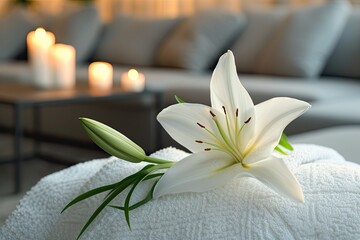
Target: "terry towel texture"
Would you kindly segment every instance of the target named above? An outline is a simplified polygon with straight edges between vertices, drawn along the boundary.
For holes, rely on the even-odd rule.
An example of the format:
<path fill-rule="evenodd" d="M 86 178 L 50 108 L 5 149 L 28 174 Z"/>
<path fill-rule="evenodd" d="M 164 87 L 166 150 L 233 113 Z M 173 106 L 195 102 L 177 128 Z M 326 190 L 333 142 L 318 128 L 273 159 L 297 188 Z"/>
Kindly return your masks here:
<path fill-rule="evenodd" d="M 294 202 L 277 194 L 253 178 L 239 178 L 218 189 L 202 193 L 186 193 L 166 196 L 153 200 L 130 213 L 132 232 L 128 228 L 122 212 L 108 207 L 103 212 L 84 234 L 81 239 L 253 239 L 360 239 L 360 166 L 346 161 L 332 149 L 311 145 L 295 145 L 295 150 L 287 158 L 290 167 L 298 179 L 304 192 L 305 200 L 304 204 Z M 101 202 L 105 195 L 96 196 L 74 206 L 61 215 L 60 210 L 77 195 L 96 187 L 116 182 L 141 168 L 142 164 L 131 164 L 112 157 L 108 159 L 95 160 L 77 165 L 45 177 L 28 192 L 0 230 L 0 240 L 25 239 L 75 239 L 88 218 Z M 154 154 L 158 157 L 175 160 L 183 159 L 188 153 L 172 148 L 166 148 Z M 149 187 L 142 184 L 134 195 L 134 201 L 139 200 Z M 113 203 L 120 205 L 125 197 L 118 197 Z"/>

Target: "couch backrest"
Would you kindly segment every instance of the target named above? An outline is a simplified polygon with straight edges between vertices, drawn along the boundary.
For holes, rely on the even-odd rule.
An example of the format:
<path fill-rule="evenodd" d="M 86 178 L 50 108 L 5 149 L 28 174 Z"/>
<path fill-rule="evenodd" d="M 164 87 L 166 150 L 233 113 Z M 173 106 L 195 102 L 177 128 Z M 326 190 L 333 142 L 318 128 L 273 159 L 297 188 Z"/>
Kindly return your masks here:
<path fill-rule="evenodd" d="M 153 66 L 155 61 L 156 51 L 162 42 L 179 23 L 182 18 L 154 19 L 122 15 L 118 15 L 110 22 L 105 25 L 98 45 L 95 49 L 94 60 L 106 61 L 114 64 L 118 64 L 136 66 Z"/>
<path fill-rule="evenodd" d="M 213 67 L 218 59 L 228 48 L 230 44 L 243 28 L 246 23 L 245 17 L 241 14 L 219 9 L 204 11 L 192 16 L 172 19 L 150 19 L 131 16 L 123 16 L 119 15 L 106 25 L 92 59 L 95 60 L 107 61 L 116 64 L 135 66 L 178 68 L 200 71 L 205 71 Z"/>
<path fill-rule="evenodd" d="M 240 33 L 243 29 L 246 23 L 245 15 L 233 13 L 223 9 L 211 9 L 197 13 L 197 14 L 186 19 L 164 40 L 157 53 L 157 66 L 165 67 L 182 68 L 192 70 L 201 71 L 208 70 L 214 67 L 219 57 L 228 49 L 230 44 Z"/>
<path fill-rule="evenodd" d="M 5 17 L 0 18 L 0 61 L 6 61 L 14 59 L 20 55 L 25 51 L 26 41 L 26 37 L 29 32 L 34 29 L 36 25 L 28 15 L 26 9 L 21 7 L 13 8 Z"/>
<path fill-rule="evenodd" d="M 273 75 L 290 76 L 302 78 L 317 78 L 321 73 L 328 59 L 336 44 L 340 38 L 348 17 L 351 8 L 348 1 L 340 0 L 335 0 L 323 3 L 311 4 L 302 7 L 294 8 L 290 8 L 276 7 L 271 9 L 259 11 L 259 9 L 255 9 L 247 13 L 249 23 L 243 33 L 232 48 L 237 62 L 237 68 L 240 73 L 253 73 L 265 75 Z"/>
<path fill-rule="evenodd" d="M 92 3 L 79 8 L 71 9 L 62 13 L 63 14 L 56 15 L 42 14 L 39 18 L 39 24 L 55 34 L 56 43 L 60 43 L 72 45 L 76 50 L 76 62 L 85 62 L 90 56 L 101 32 L 101 25 L 100 16 L 97 8 Z"/>
<path fill-rule="evenodd" d="M 355 78 L 360 78 L 360 7 L 355 7 L 352 11 L 348 18 L 346 25 L 340 38 L 334 50 L 330 56 L 324 69 L 323 75 L 331 76 L 335 76 Z"/>

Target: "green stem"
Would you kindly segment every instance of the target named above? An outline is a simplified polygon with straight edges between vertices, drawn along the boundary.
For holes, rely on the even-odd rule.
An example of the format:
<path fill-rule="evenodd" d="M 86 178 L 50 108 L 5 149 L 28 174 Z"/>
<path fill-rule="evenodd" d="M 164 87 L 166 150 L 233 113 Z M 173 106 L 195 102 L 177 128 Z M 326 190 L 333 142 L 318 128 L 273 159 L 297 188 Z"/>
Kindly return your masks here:
<path fill-rule="evenodd" d="M 163 169 L 167 169 L 174 165 L 176 163 L 174 162 L 166 162 L 168 163 L 159 164 L 151 167 L 145 170 L 148 174 L 149 174 L 155 171 Z"/>
<path fill-rule="evenodd" d="M 167 160 L 160 159 L 148 156 L 145 156 L 144 161 L 151 163 L 159 164 L 174 163 L 174 162 Z"/>

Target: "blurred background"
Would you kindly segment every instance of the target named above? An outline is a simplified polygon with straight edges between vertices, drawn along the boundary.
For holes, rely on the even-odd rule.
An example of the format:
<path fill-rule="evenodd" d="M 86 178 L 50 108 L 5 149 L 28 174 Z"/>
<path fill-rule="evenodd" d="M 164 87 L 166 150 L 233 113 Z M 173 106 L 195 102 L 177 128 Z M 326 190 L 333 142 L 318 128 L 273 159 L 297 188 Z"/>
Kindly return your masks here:
<path fill-rule="evenodd" d="M 34 13 L 39 12 L 58 14 L 70 7 L 79 6 L 92 2 L 96 4 L 100 10 L 101 17 L 104 21 L 108 21 L 117 13 L 130 14 L 145 17 L 171 17 L 191 15 L 201 10 L 212 8 L 224 8 L 233 11 L 240 11 L 245 8 L 251 7 L 262 6 L 269 7 L 280 4 L 287 5 L 303 5 L 313 3 L 323 2 L 326 0 L 0 0 L 0 15 L 6 13 L 12 4 L 22 4 L 27 6 L 32 9 Z M 360 3 L 360 0 L 351 0 L 352 3 Z"/>

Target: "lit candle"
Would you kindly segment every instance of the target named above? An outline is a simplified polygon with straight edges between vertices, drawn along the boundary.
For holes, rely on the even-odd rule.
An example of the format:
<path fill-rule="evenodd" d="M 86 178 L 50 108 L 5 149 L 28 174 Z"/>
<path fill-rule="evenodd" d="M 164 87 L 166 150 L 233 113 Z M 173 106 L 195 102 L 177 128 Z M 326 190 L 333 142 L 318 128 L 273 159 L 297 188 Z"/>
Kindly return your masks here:
<path fill-rule="evenodd" d="M 121 86 L 124 90 L 128 91 L 132 91 L 139 92 L 144 90 L 145 84 L 145 79 L 144 74 L 140 73 L 134 69 L 130 69 L 127 73 L 123 73 L 121 76 Z"/>
<path fill-rule="evenodd" d="M 89 75 L 89 83 L 91 88 L 95 89 L 106 90 L 112 88 L 113 82 L 113 68 L 111 64 L 110 63 L 102 62 L 94 62 L 89 65 L 88 73 Z"/>
<path fill-rule="evenodd" d="M 50 32 L 46 32 L 43 28 L 38 28 L 34 31 L 30 32 L 27 36 L 27 43 L 29 56 L 29 60 L 32 68 L 34 85 L 40 88 L 49 88 L 53 87 L 52 74 L 49 58 L 49 50 L 51 46 L 55 44 L 55 38 L 54 34 Z"/>
<path fill-rule="evenodd" d="M 74 87 L 75 83 L 75 69 L 76 65 L 75 58 L 75 49 L 73 46 L 62 44 L 56 44 L 50 48 L 50 59 L 52 67 L 53 74 L 54 86 L 61 89 L 70 88 Z"/>

